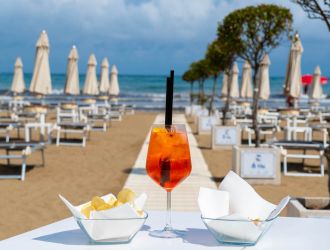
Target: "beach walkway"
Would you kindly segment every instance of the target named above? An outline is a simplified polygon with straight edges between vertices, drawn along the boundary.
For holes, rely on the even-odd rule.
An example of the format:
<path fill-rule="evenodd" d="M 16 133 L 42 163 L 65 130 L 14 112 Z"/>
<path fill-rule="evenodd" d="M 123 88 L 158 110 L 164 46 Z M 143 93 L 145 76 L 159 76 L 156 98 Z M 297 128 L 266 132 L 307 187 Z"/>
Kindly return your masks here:
<path fill-rule="evenodd" d="M 212 181 L 210 172 L 196 141 L 189 125 L 188 125 L 184 115 L 177 114 L 173 116 L 173 123 L 185 124 L 187 130 L 192 163 L 192 171 L 189 177 L 176 187 L 172 192 L 172 209 L 178 211 L 199 211 L 197 201 L 198 193 L 201 186 L 205 187 L 216 188 L 216 184 Z M 146 209 L 153 210 L 166 210 L 166 192 L 148 176 L 145 169 L 149 138 L 150 134 L 148 133 L 147 137 L 143 145 L 131 172 L 125 184 L 125 186 L 130 188 L 139 194 L 145 191 L 148 195 L 148 200 L 146 205 Z M 153 123 L 157 124 L 164 124 L 164 115 L 158 115 Z"/>

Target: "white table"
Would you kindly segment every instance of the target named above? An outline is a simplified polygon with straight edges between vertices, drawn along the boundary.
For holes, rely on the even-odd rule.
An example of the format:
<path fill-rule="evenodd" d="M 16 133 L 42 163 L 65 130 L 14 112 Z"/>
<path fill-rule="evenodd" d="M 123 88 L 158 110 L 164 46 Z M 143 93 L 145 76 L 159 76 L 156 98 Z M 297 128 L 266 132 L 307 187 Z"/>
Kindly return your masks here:
<path fill-rule="evenodd" d="M 244 247 L 220 246 L 219 244 L 207 230 L 201 221 L 199 213 L 191 212 L 173 212 L 173 216 L 172 220 L 175 228 L 182 229 L 187 231 L 186 235 L 181 238 L 171 239 L 165 239 L 155 238 L 148 235 L 148 231 L 160 228 L 164 223 L 165 216 L 164 212 L 149 212 L 149 217 L 145 225 L 142 229 L 129 244 L 109 245 L 90 245 L 89 241 L 82 231 L 80 230 L 72 217 L 31 231 L 2 241 L 0 241 L 0 249 L 13 250 L 19 249 L 32 250 L 45 249 L 49 250 L 94 249 L 132 249 L 137 250 L 141 249 L 146 250 L 152 249 L 161 250 L 177 249 L 181 250 L 208 249 L 239 249 L 286 250 L 298 249 L 301 250 L 330 250 L 330 245 L 329 229 L 330 227 L 330 219 L 294 218 L 281 217 L 276 220 L 271 228 L 257 244 L 256 246 L 243 248 Z"/>

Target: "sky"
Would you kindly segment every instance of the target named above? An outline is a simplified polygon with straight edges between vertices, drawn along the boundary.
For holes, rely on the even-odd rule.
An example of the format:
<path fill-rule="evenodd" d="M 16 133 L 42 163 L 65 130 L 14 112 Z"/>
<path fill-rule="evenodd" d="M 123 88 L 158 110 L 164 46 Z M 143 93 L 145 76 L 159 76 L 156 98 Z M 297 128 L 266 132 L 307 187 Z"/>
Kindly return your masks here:
<path fill-rule="evenodd" d="M 264 3 L 275 3 L 290 8 L 294 18 L 294 27 L 300 34 L 304 49 L 302 61 L 302 73 L 312 73 L 316 65 L 320 65 L 323 75 L 330 75 L 330 33 L 323 22 L 319 20 L 310 20 L 300 7 L 287 0 L 191 0 L 12 0 L 1 2 L 0 15 L 0 72 L 12 72 L 16 56 L 22 57 L 25 72 L 32 72 L 33 68 L 35 52 L 35 44 L 41 31 L 46 29 L 50 42 L 50 64 L 52 73 L 65 73 L 68 54 L 72 45 L 76 45 L 79 53 L 79 67 L 80 73 L 85 73 L 89 53 L 95 53 L 99 66 L 103 57 L 108 57 L 110 64 L 116 64 L 121 74 L 168 74 L 170 69 L 174 69 L 177 74 L 181 74 L 189 67 L 190 63 L 204 57 L 206 46 L 216 38 L 216 31 L 218 24 L 227 14 L 236 9 L 249 5 Z M 270 74 L 274 76 L 284 76 L 290 43 L 285 40 L 281 45 L 270 54 L 271 63 Z"/>

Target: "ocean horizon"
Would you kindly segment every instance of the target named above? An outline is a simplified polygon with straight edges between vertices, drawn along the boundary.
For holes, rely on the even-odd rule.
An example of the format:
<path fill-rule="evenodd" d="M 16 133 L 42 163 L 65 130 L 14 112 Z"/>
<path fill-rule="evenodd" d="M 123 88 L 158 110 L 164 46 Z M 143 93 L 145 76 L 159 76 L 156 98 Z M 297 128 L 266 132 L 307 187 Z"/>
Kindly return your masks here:
<path fill-rule="evenodd" d="M 121 92 L 120 95 L 123 96 L 140 93 L 149 94 L 165 94 L 166 80 L 167 75 L 137 74 L 119 74 L 118 78 Z M 66 74 L 62 73 L 51 73 L 53 94 L 62 94 L 64 89 Z M 285 76 L 271 76 L 270 79 L 271 97 L 282 95 Z M 182 80 L 182 75 L 175 75 L 175 93 L 180 94 L 188 94 L 190 90 L 190 84 Z M 4 73 L 0 73 L 0 90 L 4 91 L 10 89 L 13 77 L 13 73 L 9 72 Z M 207 79 L 205 82 L 205 89 L 206 93 L 210 93 L 213 85 L 213 79 Z M 24 77 L 26 89 L 29 87 L 33 73 L 25 73 Z M 221 88 L 222 76 L 218 77 L 216 93 L 220 95 Z M 330 93 L 330 85 L 328 84 L 322 85 L 324 94 Z M 80 74 L 80 89 L 83 88 L 85 78 L 85 74 Z M 196 92 L 197 90 L 197 82 L 193 85 Z"/>
<path fill-rule="evenodd" d="M 119 78 L 120 94 L 120 102 L 128 104 L 134 105 L 139 109 L 153 110 L 154 109 L 163 109 L 165 101 L 166 85 L 166 75 L 137 75 L 121 74 L 117 77 Z M 190 99 L 189 95 L 190 91 L 190 84 L 182 80 L 182 76 L 176 75 L 174 81 L 174 108 L 181 109 L 190 103 Z M 285 105 L 285 99 L 283 95 L 283 86 L 285 78 L 281 76 L 271 76 L 270 81 L 271 94 L 270 98 L 265 105 L 273 107 L 277 107 L 280 105 Z M 65 82 L 66 74 L 60 73 L 54 73 L 51 75 L 52 79 L 53 96 L 61 95 L 63 92 Z M 0 73 L 0 92 L 5 95 L 9 94 L 9 91 L 14 73 Z M 205 82 L 205 90 L 206 94 L 211 93 L 213 85 L 213 80 L 208 78 Z M 32 77 L 32 73 L 25 73 L 24 76 L 26 89 L 28 90 Z M 217 80 L 216 94 L 219 98 L 221 91 L 222 76 Z M 323 87 L 323 92 L 326 96 L 330 91 L 330 85 L 326 83 Z M 83 89 L 85 74 L 80 74 L 80 90 Z M 219 107 L 223 105 L 223 102 L 217 97 L 215 104 Z M 197 82 L 194 85 L 194 92 L 198 91 Z M 302 100 L 305 106 L 306 104 L 306 96 Z M 239 77 L 239 84 L 241 80 Z"/>

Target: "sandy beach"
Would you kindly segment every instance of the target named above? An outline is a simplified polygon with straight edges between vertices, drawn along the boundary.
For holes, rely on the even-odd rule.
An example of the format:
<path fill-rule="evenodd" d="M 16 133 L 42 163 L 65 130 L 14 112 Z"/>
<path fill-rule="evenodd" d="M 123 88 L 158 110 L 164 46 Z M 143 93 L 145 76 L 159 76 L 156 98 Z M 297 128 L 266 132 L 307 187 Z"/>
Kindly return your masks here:
<path fill-rule="evenodd" d="M 0 240 L 60 220 L 71 215 L 58 197 L 60 193 L 75 204 L 80 204 L 92 198 L 92 196 L 106 194 L 112 192 L 116 194 L 122 187 L 129 173 L 131 167 L 134 163 L 149 129 L 155 117 L 154 113 L 141 113 L 125 116 L 122 122 L 112 122 L 111 128 L 106 132 L 92 132 L 90 141 L 87 142 L 87 148 L 49 145 L 45 151 L 46 167 L 36 167 L 27 171 L 26 181 L 12 180 L 0 180 L 0 195 L 3 205 L 0 209 L 0 213 L 3 215 L 0 224 Z M 39 161 L 39 154 L 35 153 L 29 162 Z"/>
<path fill-rule="evenodd" d="M 92 132 L 91 139 L 87 143 L 86 148 L 61 146 L 57 147 L 53 145 L 48 146 L 45 152 L 46 160 L 46 167 L 36 167 L 28 170 L 26 181 L 10 180 L 0 180 L 0 194 L 4 205 L 0 209 L 1 214 L 5 215 L 1 221 L 1 228 L 7 228 L 0 231 L 0 239 L 4 239 L 59 220 L 70 216 L 69 212 L 58 198 L 57 194 L 62 194 L 76 205 L 88 200 L 95 195 L 102 195 L 110 192 L 117 193 L 123 186 L 140 150 L 151 124 L 154 120 L 156 113 L 139 112 L 134 115 L 125 116 L 122 122 L 112 122 L 112 127 L 106 132 Z M 282 185 L 254 185 L 255 189 L 265 198 L 270 201 L 276 203 L 286 195 L 297 196 L 327 196 L 327 175 L 323 177 L 290 177 L 282 175 Z M 196 139 L 215 182 L 218 184 L 231 168 L 231 150 L 210 150 L 211 135 L 195 135 Z M 39 154 L 34 154 L 29 163 L 39 161 Z M 194 124 L 188 123 L 194 129 Z"/>

